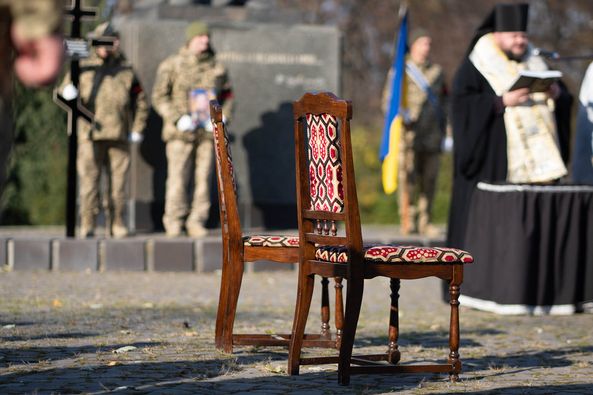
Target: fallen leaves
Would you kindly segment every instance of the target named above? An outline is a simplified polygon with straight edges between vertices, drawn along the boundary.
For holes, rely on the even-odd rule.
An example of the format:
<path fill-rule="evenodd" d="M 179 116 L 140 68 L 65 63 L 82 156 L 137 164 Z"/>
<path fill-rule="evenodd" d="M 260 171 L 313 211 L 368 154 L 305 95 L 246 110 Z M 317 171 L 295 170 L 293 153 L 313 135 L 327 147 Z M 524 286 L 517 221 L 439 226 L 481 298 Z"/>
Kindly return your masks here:
<path fill-rule="evenodd" d="M 282 374 L 286 373 L 286 367 L 282 365 L 278 365 L 267 364 L 263 365 L 263 369 L 268 372 L 276 374 Z"/>
<path fill-rule="evenodd" d="M 121 347 L 112 351 L 113 353 L 118 354 L 126 353 L 137 349 L 137 347 L 133 346 L 124 346 L 122 347 Z"/>

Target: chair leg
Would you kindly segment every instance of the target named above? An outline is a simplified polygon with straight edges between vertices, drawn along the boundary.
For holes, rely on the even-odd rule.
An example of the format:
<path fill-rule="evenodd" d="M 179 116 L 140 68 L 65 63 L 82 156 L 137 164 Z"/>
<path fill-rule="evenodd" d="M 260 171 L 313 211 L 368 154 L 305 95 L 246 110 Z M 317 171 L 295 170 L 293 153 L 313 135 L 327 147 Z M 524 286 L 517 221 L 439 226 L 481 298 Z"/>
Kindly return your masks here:
<path fill-rule="evenodd" d="M 215 331 L 215 345 L 217 349 L 222 350 L 224 349 L 224 342 L 223 338 L 224 334 L 224 328 L 226 324 L 228 305 L 228 287 L 230 271 L 228 257 L 223 257 L 222 269 L 221 282 L 217 312 Z"/>
<path fill-rule="evenodd" d="M 314 275 L 300 275 L 298 283 L 298 291 L 291 337 L 290 342 L 288 360 L 288 375 L 298 375 L 299 373 L 301 352 L 306 324 L 314 287 Z"/>
<path fill-rule="evenodd" d="M 354 340 L 360 312 L 362 300 L 364 284 L 364 280 L 362 277 L 359 281 L 348 280 L 346 296 L 346 308 L 345 319 L 339 354 L 338 373 L 338 383 L 342 385 L 349 385 L 350 381 L 350 369 Z"/>
<path fill-rule="evenodd" d="M 335 316 L 336 338 L 336 348 L 339 349 L 340 347 L 343 330 L 344 322 L 343 292 L 342 277 L 337 277 L 334 279 L 335 283 Z"/>
<path fill-rule="evenodd" d="M 458 299 L 460 294 L 460 289 L 459 285 L 454 283 L 452 280 L 449 286 L 451 312 L 450 317 L 450 328 L 449 341 L 450 351 L 448 359 L 449 363 L 454 367 L 450 374 L 450 380 L 454 382 L 458 380 L 458 375 L 461 370 L 461 363 L 458 352 L 460 339 L 459 328 L 459 303 Z"/>
<path fill-rule="evenodd" d="M 225 352 L 232 353 L 233 347 L 233 334 L 234 324 L 244 269 L 244 263 L 238 256 L 234 257 L 231 256 L 231 263 L 227 281 L 228 287 L 225 312 L 226 316 L 224 320 L 223 331 L 223 336 L 222 347 Z"/>
<path fill-rule="evenodd" d="M 389 323 L 389 344 L 387 353 L 389 363 L 396 364 L 400 361 L 400 352 L 398 348 L 399 326 L 399 310 L 398 306 L 400 283 L 400 279 L 390 279 L 391 301 Z"/>
<path fill-rule="evenodd" d="M 321 284 L 322 284 L 321 297 L 321 335 L 326 338 L 330 338 L 331 337 L 329 321 L 330 314 L 329 299 L 329 293 L 328 286 L 329 282 L 326 277 L 322 277 Z"/>

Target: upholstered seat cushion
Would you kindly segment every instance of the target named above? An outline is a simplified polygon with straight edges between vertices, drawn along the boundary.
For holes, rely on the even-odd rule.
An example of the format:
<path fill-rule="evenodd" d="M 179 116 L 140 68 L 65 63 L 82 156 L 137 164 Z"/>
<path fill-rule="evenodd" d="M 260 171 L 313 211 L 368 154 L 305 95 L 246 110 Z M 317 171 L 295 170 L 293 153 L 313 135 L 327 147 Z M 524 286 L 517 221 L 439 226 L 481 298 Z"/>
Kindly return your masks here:
<path fill-rule="evenodd" d="M 364 258 L 366 262 L 383 263 L 454 263 L 458 262 L 465 263 L 473 263 L 473 257 L 468 252 L 461 250 L 452 248 L 430 247 L 406 246 L 378 245 L 368 245 L 364 247 Z M 319 246 L 316 251 L 316 259 L 336 263 L 343 262 L 347 262 L 347 249 L 342 246 L 337 247 L 327 246 Z"/>
<path fill-rule="evenodd" d="M 243 237 L 244 246 L 261 247 L 292 247 L 299 248 L 299 236 L 273 235 L 255 235 L 253 236 L 247 236 Z"/>

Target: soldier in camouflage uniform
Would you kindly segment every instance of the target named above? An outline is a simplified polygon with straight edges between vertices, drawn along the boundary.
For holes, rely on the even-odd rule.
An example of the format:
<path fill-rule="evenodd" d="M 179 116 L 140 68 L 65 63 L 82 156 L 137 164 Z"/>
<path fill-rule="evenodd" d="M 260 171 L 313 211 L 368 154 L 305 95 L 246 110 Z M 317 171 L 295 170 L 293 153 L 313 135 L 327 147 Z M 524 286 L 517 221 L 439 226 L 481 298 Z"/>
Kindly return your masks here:
<path fill-rule="evenodd" d="M 406 61 L 406 111 L 404 115 L 405 129 L 401 140 L 399 175 L 399 202 L 401 231 L 404 235 L 415 231 L 424 235 L 435 236 L 436 230 L 431 223 L 431 215 L 440 161 L 441 146 L 445 136 L 446 124 L 444 103 L 446 91 L 442 68 L 429 60 L 431 39 L 425 30 L 417 29 L 410 34 L 410 54 Z M 389 102 L 389 91 L 392 76 L 388 77 L 384 97 L 384 105 Z M 409 202 L 408 208 L 404 202 Z"/>
<path fill-rule="evenodd" d="M 59 72 L 62 64 L 63 46 L 60 30 L 62 19 L 62 8 L 63 2 L 58 0 L 0 0 L 0 197 L 3 190 L 6 173 L 6 164 L 13 142 L 13 138 L 10 115 L 10 103 L 13 70 L 24 85 L 35 87 L 52 83 Z"/>
<path fill-rule="evenodd" d="M 232 103 L 232 93 L 226 69 L 216 61 L 214 53 L 209 43 L 209 28 L 201 22 L 194 22 L 186 29 L 186 44 L 175 54 L 164 60 L 159 66 L 152 94 L 152 104 L 163 119 L 162 137 L 166 144 L 166 152 L 168 163 L 165 209 L 163 221 L 167 235 L 173 237 L 182 235 L 184 224 L 189 236 L 200 237 L 207 233 L 204 225 L 210 209 L 209 176 L 212 167 L 213 145 L 212 126 L 207 117 L 204 121 L 197 115 L 200 111 L 199 107 L 208 104 L 208 99 L 217 98 L 223 105 L 223 113 L 228 121 Z M 188 188 L 192 171 L 195 188 L 190 210 L 187 202 Z M 200 106 L 197 98 L 204 98 Z M 208 92 L 205 96 L 201 92 Z"/>
<path fill-rule="evenodd" d="M 80 210 L 80 236 L 84 238 L 93 236 L 100 207 L 99 192 L 102 169 L 105 165 L 109 186 L 105 193 L 110 193 L 107 216 L 111 219 L 110 228 L 106 230 L 116 238 L 125 237 L 128 233 L 123 217 L 126 201 L 126 184 L 130 162 L 129 143 L 141 141 L 148 113 L 148 106 L 144 92 L 133 69 L 118 50 L 119 44 L 118 35 L 109 23 L 103 23 L 92 32 L 93 37 L 110 38 L 114 40 L 113 47 L 97 47 L 91 56 L 81 62 L 81 71 L 79 85 L 81 98 L 86 107 L 94 113 L 94 121 L 91 125 L 81 117 L 78 121 L 78 147 L 77 168 L 79 176 Z M 63 96 L 71 100 L 79 94 L 71 83 L 68 74 L 61 86 Z"/>

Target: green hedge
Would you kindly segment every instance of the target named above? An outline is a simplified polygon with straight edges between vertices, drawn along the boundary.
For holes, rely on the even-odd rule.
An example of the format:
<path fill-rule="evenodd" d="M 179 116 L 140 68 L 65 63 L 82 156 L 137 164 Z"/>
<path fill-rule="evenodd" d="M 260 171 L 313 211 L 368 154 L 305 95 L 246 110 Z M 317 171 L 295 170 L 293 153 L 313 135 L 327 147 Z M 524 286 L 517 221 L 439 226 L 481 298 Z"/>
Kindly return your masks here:
<path fill-rule="evenodd" d="M 27 89 L 17 84 L 14 97 L 14 120 L 15 144 L 11 157 L 9 168 L 9 178 L 0 203 L 3 212 L 1 221 L 2 225 L 43 225 L 64 224 L 67 157 L 66 113 L 52 102 L 52 88 L 36 90 Z"/>
<path fill-rule="evenodd" d="M 66 186 L 67 182 L 67 153 L 68 139 L 65 112 L 52 101 L 52 87 L 41 89 L 27 89 L 17 82 L 14 94 L 13 114 L 16 143 L 12 152 L 8 173 L 10 178 L 0 199 L 0 225 L 60 225 L 65 223 Z M 83 37 L 107 17 L 105 10 L 105 0 L 89 0 L 84 3 L 84 7 L 97 9 L 98 20 L 84 21 L 82 25 Z M 70 30 L 71 21 L 65 20 L 65 33 Z"/>

